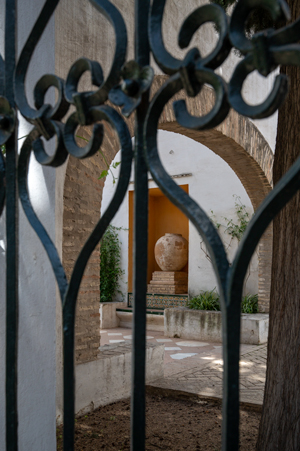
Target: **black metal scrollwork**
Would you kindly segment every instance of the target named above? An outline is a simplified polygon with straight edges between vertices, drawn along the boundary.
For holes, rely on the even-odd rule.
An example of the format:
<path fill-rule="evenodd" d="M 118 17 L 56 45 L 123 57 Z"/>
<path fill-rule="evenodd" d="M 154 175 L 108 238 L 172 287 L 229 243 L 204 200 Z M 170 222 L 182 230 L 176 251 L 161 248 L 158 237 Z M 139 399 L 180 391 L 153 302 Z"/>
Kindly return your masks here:
<path fill-rule="evenodd" d="M 136 61 L 130 61 L 122 67 L 121 75 L 123 80 L 122 84 L 113 88 L 109 94 L 109 100 L 114 104 L 118 106 L 123 106 L 122 113 L 125 117 L 129 117 L 134 110 L 138 107 L 141 101 L 142 95 L 145 92 L 149 89 L 152 83 L 154 72 L 152 68 L 148 66 L 142 68 Z"/>
<path fill-rule="evenodd" d="M 128 118 L 135 110 L 137 119 L 135 157 L 136 190 L 145 194 L 145 199 L 140 199 L 140 192 L 136 196 L 136 224 L 147 224 L 147 170 L 165 194 L 193 223 L 205 241 L 211 255 L 220 290 L 223 326 L 224 382 L 223 413 L 223 450 L 238 450 L 239 394 L 239 353 L 240 307 L 243 282 L 250 259 L 260 238 L 273 218 L 300 187 L 300 160 L 298 160 L 260 206 L 249 226 L 232 265 L 228 262 L 222 241 L 210 220 L 200 206 L 178 187 L 168 174 L 160 161 L 157 145 L 158 122 L 165 106 L 174 95 L 183 89 L 188 97 L 196 97 L 206 83 L 213 87 L 216 101 L 211 111 L 202 117 L 192 116 L 188 111 L 185 100 L 176 100 L 173 105 L 176 119 L 183 127 L 199 130 L 205 130 L 219 125 L 227 116 L 231 108 L 250 118 L 268 117 L 276 111 L 286 96 L 288 84 L 286 77 L 278 74 L 269 97 L 259 105 L 251 106 L 243 100 L 242 91 L 244 80 L 255 70 L 266 77 L 281 64 L 300 65 L 300 20 L 279 30 L 269 29 L 249 37 L 245 33 L 245 24 L 251 11 L 258 6 L 265 8 L 274 20 L 289 18 L 289 10 L 284 0 L 238 0 L 230 21 L 221 7 L 209 4 L 195 9 L 183 22 L 178 38 L 179 47 L 183 49 L 188 47 L 196 31 L 207 22 L 213 22 L 219 35 L 218 41 L 212 52 L 206 57 L 201 57 L 201 49 L 191 48 L 182 60 L 171 55 L 165 47 L 162 32 L 162 24 L 166 0 L 142 0 L 136 0 L 136 56 L 134 61 L 126 62 L 127 38 L 126 26 L 118 9 L 109 0 L 89 0 L 95 9 L 106 17 L 113 27 L 116 39 L 114 59 L 108 76 L 105 80 L 100 63 L 83 57 L 74 62 L 65 81 L 54 75 L 43 75 L 34 88 L 34 108 L 29 105 L 25 91 L 26 74 L 35 48 L 60 0 L 46 0 L 39 16 L 22 50 L 14 72 L 14 80 L 8 78 L 14 67 L 11 56 L 15 43 L 8 45 L 6 62 L 0 57 L 0 145 L 8 143 L 9 159 L 0 151 L 0 216 L 5 202 L 7 177 L 9 181 L 9 200 L 16 198 L 16 189 L 11 181 L 16 175 L 16 145 L 13 141 L 17 128 L 15 105 L 24 117 L 33 127 L 22 147 L 18 160 L 18 180 L 19 196 L 26 216 L 44 247 L 52 266 L 60 292 L 63 314 L 64 344 L 64 450 L 74 450 L 74 335 L 76 302 L 82 277 L 88 260 L 123 201 L 129 183 L 133 154 L 130 134 L 125 121 L 117 111 L 104 104 L 108 99 L 114 104 L 122 107 L 122 114 Z M 92 232 L 79 255 L 68 283 L 58 252 L 31 205 L 27 184 L 29 159 L 32 151 L 40 164 L 55 167 L 62 165 L 69 155 L 82 159 L 94 155 L 102 145 L 104 130 L 101 121 L 106 121 L 115 131 L 119 139 L 121 150 L 121 166 L 119 179 L 112 201 Z M 145 312 L 144 306 L 147 267 L 146 256 L 141 254 L 135 264 L 144 279 L 136 284 L 135 301 L 135 313 L 139 309 L 140 326 L 134 331 L 134 375 L 145 372 Z M 132 449 L 141 451 L 145 446 L 144 391 L 133 382 Z M 13 380 L 7 400 L 7 450 L 16 449 L 17 425 L 15 384 Z M 228 85 L 216 71 L 227 58 L 233 46 L 244 56 L 237 66 Z M 149 65 L 149 49 L 161 71 L 170 76 L 148 104 L 148 95 L 155 74 Z M 93 125 L 92 137 L 85 147 L 78 147 L 75 136 L 77 126 Z M 80 79 L 87 70 L 90 74 L 95 91 L 77 92 Z M 8 314 L 7 328 L 12 331 L 6 349 L 15 349 L 17 312 L 13 321 Z M 45 103 L 46 92 L 53 87 L 59 92 L 54 106 Z M 56 147 L 52 156 L 46 152 L 42 137 L 48 141 L 56 136 Z M 7 377 L 15 376 L 16 356 L 12 351 L 13 358 L 7 360 Z M 14 14 L 13 1 L 7 0 L 7 23 L 11 23 Z M 147 238 L 147 231 L 136 228 L 137 246 Z M 63 122 L 71 104 L 77 109 Z M 148 39 L 139 21 L 145 25 L 148 21 Z M 144 206 L 142 216 L 138 208 L 142 200 Z M 11 214 L 9 221 L 14 224 L 16 215 Z M 8 287 L 12 286 L 8 275 Z"/>
<path fill-rule="evenodd" d="M 65 388 L 64 397 L 65 413 L 64 411 L 66 432 L 64 438 L 65 446 L 71 446 L 74 435 L 74 383 L 70 382 L 73 378 L 74 358 L 74 340 L 75 312 L 76 302 L 82 277 L 88 261 L 94 249 L 101 239 L 106 229 L 118 210 L 123 200 L 126 193 L 130 178 L 133 153 L 130 134 L 124 121 L 116 111 L 107 106 L 102 106 L 93 108 L 94 120 L 106 120 L 116 132 L 119 138 L 121 153 L 121 164 L 120 173 L 117 186 L 113 197 L 109 205 L 82 249 L 75 264 L 68 288 L 65 294 L 63 305 L 64 343 L 65 356 L 64 375 L 64 384 Z"/>
<path fill-rule="evenodd" d="M 228 38 L 228 27 L 227 18 L 223 9 L 216 5 L 206 5 L 198 8 L 185 20 L 181 28 L 178 41 L 181 48 L 186 48 L 189 44 L 194 34 L 200 26 L 208 22 L 213 22 L 216 26 L 219 32 L 219 40 L 214 50 L 205 58 L 201 58 L 199 50 L 196 48 L 189 50 L 183 61 L 177 59 L 168 53 L 163 44 L 162 31 L 162 23 L 165 1 L 155 0 L 152 6 L 149 22 L 149 36 L 151 48 L 155 60 L 159 66 L 166 74 L 173 75 L 168 82 L 173 85 L 173 95 L 182 89 L 185 89 L 187 95 L 193 97 L 197 95 L 205 83 L 211 85 L 215 91 L 216 97 L 215 104 L 212 110 L 206 116 L 199 118 L 194 117 L 189 114 L 187 110 L 185 101 L 181 100 L 174 102 L 174 110 L 176 118 L 179 124 L 185 127 L 201 130 L 214 127 L 221 123 L 226 117 L 230 108 L 227 98 L 227 89 L 226 84 L 222 78 L 214 72 L 226 59 L 231 49 L 231 45 Z"/>
<path fill-rule="evenodd" d="M 284 1 L 275 0 L 269 1 L 248 0 L 248 1 L 238 3 L 232 15 L 229 34 L 232 44 L 246 56 L 238 65 L 231 79 L 229 86 L 229 99 L 232 107 L 238 112 L 252 118 L 263 118 L 268 117 L 274 113 L 280 106 L 284 100 L 287 92 L 287 87 L 288 81 L 286 76 L 281 74 L 276 76 L 273 88 L 267 99 L 262 104 L 254 106 L 250 106 L 243 100 L 241 92 L 245 80 L 253 71 L 257 70 L 261 75 L 266 76 L 276 69 L 279 64 L 300 66 L 300 45 L 295 44 L 300 38 L 300 21 L 298 20 L 287 27 L 277 30 L 270 29 L 257 33 L 250 39 L 245 35 L 244 29 L 248 17 L 255 7 L 260 6 L 266 9 L 269 13 L 274 21 L 281 20 L 288 20 L 290 17 L 289 9 Z"/>

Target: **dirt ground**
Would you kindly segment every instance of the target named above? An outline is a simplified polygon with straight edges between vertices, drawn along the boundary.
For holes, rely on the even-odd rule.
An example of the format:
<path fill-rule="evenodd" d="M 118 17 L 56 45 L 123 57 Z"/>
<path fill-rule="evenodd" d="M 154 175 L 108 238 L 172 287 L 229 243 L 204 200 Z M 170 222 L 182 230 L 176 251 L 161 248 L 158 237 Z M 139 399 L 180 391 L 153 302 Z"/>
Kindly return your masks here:
<path fill-rule="evenodd" d="M 220 404 L 209 401 L 175 399 L 156 395 L 147 395 L 146 404 L 146 450 L 199 451 L 221 451 L 221 408 Z M 76 420 L 75 445 L 75 451 L 94 451 L 98 450 L 113 451 L 130 451 L 130 400 L 128 399 L 98 409 L 91 413 Z M 240 445 L 240 451 L 254 451 L 261 413 L 249 410 L 241 410 Z M 58 450 L 62 450 L 62 427 L 57 428 Z"/>

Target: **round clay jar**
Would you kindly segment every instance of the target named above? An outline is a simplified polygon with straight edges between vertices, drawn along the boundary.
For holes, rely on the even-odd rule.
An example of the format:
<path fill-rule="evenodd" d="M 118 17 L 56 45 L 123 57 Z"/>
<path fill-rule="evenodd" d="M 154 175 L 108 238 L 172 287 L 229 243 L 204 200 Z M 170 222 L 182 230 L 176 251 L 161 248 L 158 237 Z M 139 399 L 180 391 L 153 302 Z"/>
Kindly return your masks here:
<path fill-rule="evenodd" d="M 156 261 L 162 271 L 179 271 L 185 266 L 188 261 L 188 244 L 187 240 L 180 234 L 167 233 L 156 242 L 154 252 Z"/>

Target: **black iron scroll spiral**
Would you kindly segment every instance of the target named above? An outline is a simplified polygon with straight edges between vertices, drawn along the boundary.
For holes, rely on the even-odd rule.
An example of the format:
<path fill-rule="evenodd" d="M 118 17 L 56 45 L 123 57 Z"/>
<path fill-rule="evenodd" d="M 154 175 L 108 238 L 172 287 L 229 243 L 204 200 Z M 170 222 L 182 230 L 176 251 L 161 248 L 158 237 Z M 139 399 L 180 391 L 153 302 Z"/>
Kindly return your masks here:
<path fill-rule="evenodd" d="M 137 16 L 142 11 L 149 24 L 148 32 L 150 49 L 160 69 L 170 77 L 154 96 L 147 111 L 143 111 L 143 99 L 148 93 L 154 74 L 152 68 L 138 64 L 145 59 L 138 53 L 140 48 L 149 49 L 144 30 L 137 32 L 136 41 L 137 56 L 135 61 L 126 62 L 127 36 L 124 20 L 115 6 L 109 0 L 89 0 L 95 9 L 106 17 L 114 28 L 116 39 L 114 59 L 106 81 L 99 63 L 82 57 L 72 64 L 66 82 L 55 75 L 45 75 L 38 81 L 34 90 L 35 109 L 29 105 L 25 91 L 26 75 L 35 47 L 60 0 L 47 0 L 22 50 L 16 66 L 14 81 L 14 95 L 4 87 L 5 63 L 0 55 L 0 146 L 10 141 L 16 125 L 16 115 L 12 99 L 23 116 L 33 127 L 21 149 L 18 164 L 18 179 L 19 197 L 28 220 L 42 243 L 51 263 L 60 292 L 63 314 L 64 346 L 64 450 L 74 450 L 74 341 L 75 307 L 81 280 L 88 260 L 123 201 L 129 182 L 133 154 L 130 133 L 120 114 L 110 106 L 104 105 L 108 98 L 118 106 L 123 106 L 122 114 L 127 117 L 136 110 L 139 124 L 144 121 L 143 149 L 148 168 L 157 184 L 165 194 L 193 223 L 207 244 L 219 284 L 223 325 L 224 382 L 222 450 L 238 451 L 239 395 L 239 356 L 240 310 L 243 282 L 250 259 L 260 238 L 274 217 L 300 187 L 300 160 L 298 160 L 259 207 L 245 234 L 233 263 L 229 265 L 223 245 L 215 228 L 201 207 L 176 185 L 164 168 L 159 157 L 157 145 L 157 131 L 159 118 L 167 102 L 182 89 L 191 97 L 197 96 L 205 84 L 211 85 L 215 94 L 215 103 L 211 111 L 203 117 L 191 116 L 183 99 L 173 103 L 177 122 L 184 127 L 200 130 L 208 129 L 219 125 L 233 108 L 239 113 L 252 118 L 268 117 L 283 103 L 287 90 L 287 79 L 281 75 L 277 76 L 272 92 L 261 105 L 249 106 L 242 97 L 242 87 L 247 76 L 255 70 L 266 76 L 277 68 L 279 64 L 300 65 L 300 46 L 294 43 L 300 39 L 300 21 L 279 30 L 266 30 L 249 38 L 245 33 L 245 24 L 250 13 L 257 6 L 264 7 L 275 20 L 289 17 L 289 10 L 284 0 L 239 0 L 229 21 L 222 8 L 215 5 L 206 5 L 198 8 L 187 17 L 180 30 L 178 43 L 181 48 L 187 48 L 195 32 L 206 22 L 213 22 L 220 36 L 215 49 L 203 59 L 198 48 L 189 49 L 183 61 L 173 57 L 163 45 L 162 24 L 166 0 L 153 0 L 149 11 L 150 1 L 135 0 Z M 120 175 L 113 199 L 80 252 L 68 283 L 57 250 L 31 205 L 27 184 L 29 159 L 32 151 L 40 164 L 55 167 L 62 165 L 70 154 L 77 158 L 86 158 L 96 154 L 102 143 L 104 130 L 101 121 L 106 121 L 117 133 L 121 149 L 121 166 Z M 236 68 L 228 85 L 215 71 L 226 59 L 233 46 L 244 56 Z M 6 156 L 0 151 L 0 216 L 6 199 Z M 78 147 L 75 137 L 76 128 L 80 125 L 93 125 L 92 137 L 84 148 Z M 90 71 L 92 83 L 98 89 L 90 92 L 78 92 L 78 82 L 85 71 Z M 7 426 L 7 450 L 17 450 L 16 440 L 11 437 L 18 432 L 16 419 Z M 52 156 L 47 154 L 42 138 L 49 140 L 56 136 L 56 149 Z M 45 103 L 46 92 L 52 87 L 57 90 L 58 96 L 54 106 Z M 13 416 L 16 396 L 7 397 L 7 405 Z M 77 109 L 63 123 L 71 103 Z M 139 448 L 133 447 L 134 451 L 145 449 L 143 443 Z M 7 8 L 11 8 L 12 2 L 7 0 Z"/>

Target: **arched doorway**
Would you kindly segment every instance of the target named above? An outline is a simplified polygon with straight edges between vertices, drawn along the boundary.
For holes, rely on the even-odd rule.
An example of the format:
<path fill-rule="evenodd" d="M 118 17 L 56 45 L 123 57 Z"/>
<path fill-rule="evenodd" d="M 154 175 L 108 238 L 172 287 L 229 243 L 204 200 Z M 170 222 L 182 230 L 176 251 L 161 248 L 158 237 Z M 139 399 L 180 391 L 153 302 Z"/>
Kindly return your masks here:
<path fill-rule="evenodd" d="M 224 122 L 215 129 L 202 132 L 182 128 L 175 120 L 172 104 L 173 100 L 165 108 L 159 123 L 159 128 L 168 131 L 186 136 L 204 145 L 222 158 L 236 174 L 245 188 L 255 210 L 272 188 L 272 176 L 273 154 L 268 144 L 262 135 L 251 121 L 232 111 Z M 67 167 L 64 188 L 63 251 L 63 262 L 68 276 L 82 246 L 88 235 L 89 231 L 99 218 L 104 181 L 98 179 L 99 175 L 106 166 L 101 154 L 97 153 L 94 157 L 86 160 L 77 160 L 70 157 Z M 78 303 L 76 327 L 76 361 L 81 362 L 92 360 L 97 357 L 99 342 L 99 248 L 92 255 L 86 271 L 86 278 L 83 279 Z M 272 230 L 270 226 L 259 243 L 259 303 L 260 311 L 265 312 L 269 311 L 269 301 L 272 249 Z M 214 100 L 213 91 L 205 86 L 198 97 L 194 99 L 188 99 L 181 92 L 175 98 L 185 98 L 190 112 L 195 115 L 204 115 L 211 107 Z M 118 140 L 114 133 L 105 123 L 105 137 L 101 150 L 109 165 L 119 149 Z M 166 76 L 155 76 L 153 84 L 152 92 L 156 92 L 166 80 Z M 133 119 L 128 120 L 129 131 L 133 134 Z M 88 138 L 90 134 L 88 130 L 81 130 L 80 134 Z"/>

